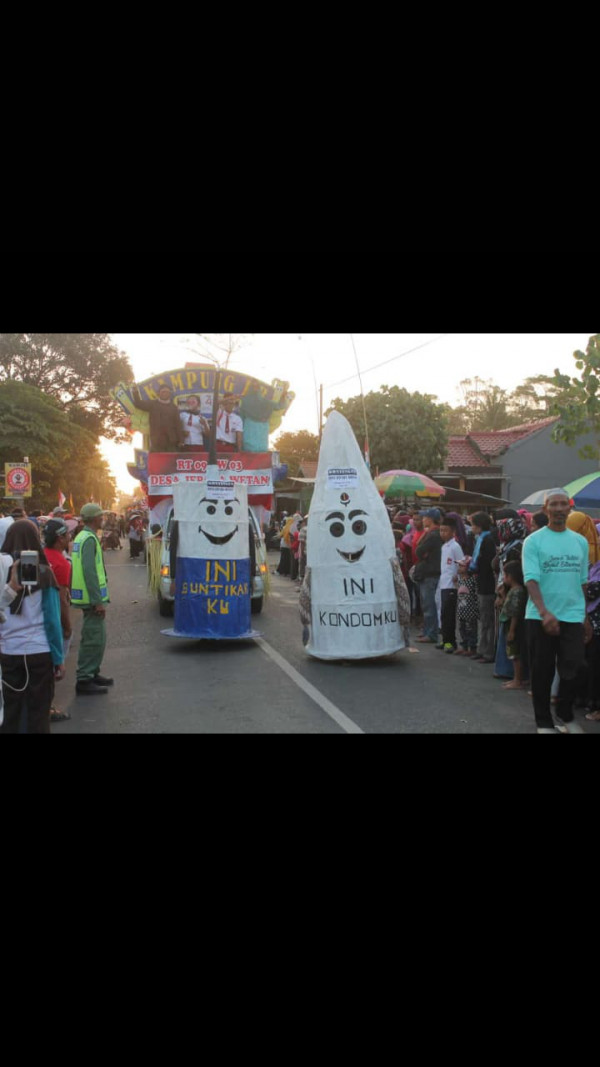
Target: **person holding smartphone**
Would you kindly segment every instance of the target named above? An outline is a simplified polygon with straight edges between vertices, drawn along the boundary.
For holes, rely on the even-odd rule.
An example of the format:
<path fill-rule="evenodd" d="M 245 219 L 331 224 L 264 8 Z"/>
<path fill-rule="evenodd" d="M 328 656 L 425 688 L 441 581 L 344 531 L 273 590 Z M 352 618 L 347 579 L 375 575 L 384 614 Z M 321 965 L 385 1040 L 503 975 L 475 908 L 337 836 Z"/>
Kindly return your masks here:
<path fill-rule="evenodd" d="M 34 523 L 25 519 L 15 521 L 8 530 L 0 550 L 4 554 L 3 567 L 5 580 L 0 593 L 0 597 L 9 607 L 3 607 L 0 625 L 0 660 L 4 709 L 0 733 L 50 733 L 50 710 L 53 701 L 55 681 L 64 677 L 64 654 L 58 586 L 39 539 L 39 532 Z M 37 582 L 29 584 L 34 572 L 22 582 L 21 552 L 36 552 L 38 557 Z M 10 579 L 6 575 L 6 556 L 10 557 Z"/>

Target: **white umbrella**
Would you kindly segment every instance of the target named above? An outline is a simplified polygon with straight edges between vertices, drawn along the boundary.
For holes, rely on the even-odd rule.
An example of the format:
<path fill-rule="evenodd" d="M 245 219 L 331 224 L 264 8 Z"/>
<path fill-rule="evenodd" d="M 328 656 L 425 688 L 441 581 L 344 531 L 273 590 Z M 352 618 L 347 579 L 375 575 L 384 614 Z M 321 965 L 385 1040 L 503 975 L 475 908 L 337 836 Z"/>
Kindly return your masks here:
<path fill-rule="evenodd" d="M 522 508 L 532 510 L 543 507 L 545 494 L 548 490 L 540 490 L 533 493 L 518 504 L 518 508 Z"/>

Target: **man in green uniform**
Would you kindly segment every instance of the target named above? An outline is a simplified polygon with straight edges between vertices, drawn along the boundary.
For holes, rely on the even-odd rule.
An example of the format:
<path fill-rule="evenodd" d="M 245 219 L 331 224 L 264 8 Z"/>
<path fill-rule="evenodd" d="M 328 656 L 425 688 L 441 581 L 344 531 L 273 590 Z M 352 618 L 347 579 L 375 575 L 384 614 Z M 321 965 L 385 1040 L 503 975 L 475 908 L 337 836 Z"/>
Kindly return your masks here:
<path fill-rule="evenodd" d="M 100 669 L 106 645 L 105 606 L 109 599 L 102 549 L 97 535 L 103 524 L 103 517 L 106 513 L 98 504 L 88 503 L 81 510 L 81 516 L 86 526 L 74 540 L 72 552 L 72 574 L 71 605 L 82 609 L 84 614 L 77 668 L 76 692 L 80 694 L 101 694 L 109 692 L 107 687 L 113 684 L 113 679 L 101 676 Z"/>

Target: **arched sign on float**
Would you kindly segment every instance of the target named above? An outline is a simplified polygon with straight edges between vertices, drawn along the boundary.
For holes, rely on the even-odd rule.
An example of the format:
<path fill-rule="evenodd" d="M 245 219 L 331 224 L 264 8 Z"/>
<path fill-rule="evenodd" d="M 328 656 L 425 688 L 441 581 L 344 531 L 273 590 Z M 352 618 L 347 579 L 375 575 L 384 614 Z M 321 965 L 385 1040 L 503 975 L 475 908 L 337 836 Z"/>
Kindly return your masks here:
<path fill-rule="evenodd" d="M 128 465 L 128 472 L 146 488 L 151 521 L 160 522 L 165 510 L 165 500 L 170 502 L 175 485 L 201 483 L 206 480 L 209 458 L 207 452 L 160 453 L 150 451 L 149 428 L 149 415 L 134 406 L 134 389 L 138 388 L 143 399 L 156 400 L 161 386 L 167 386 L 171 389 L 175 403 L 184 409 L 190 396 L 199 397 L 201 414 L 211 423 L 213 418 L 214 390 L 217 368 L 213 365 L 188 363 L 182 368 L 163 372 L 137 383 L 121 383 L 110 393 L 122 406 L 124 413 L 124 425 L 131 433 L 142 432 L 144 448 L 135 450 L 135 463 Z M 269 435 L 278 429 L 295 396 L 289 389 L 289 382 L 275 380 L 269 384 L 243 372 L 221 370 L 219 395 L 232 392 L 237 402 L 236 410 L 242 418 L 244 427 L 242 452 L 236 453 L 217 453 L 217 464 L 221 475 L 246 486 L 250 507 L 272 509 L 274 482 L 278 479 L 279 455 L 269 450 Z"/>

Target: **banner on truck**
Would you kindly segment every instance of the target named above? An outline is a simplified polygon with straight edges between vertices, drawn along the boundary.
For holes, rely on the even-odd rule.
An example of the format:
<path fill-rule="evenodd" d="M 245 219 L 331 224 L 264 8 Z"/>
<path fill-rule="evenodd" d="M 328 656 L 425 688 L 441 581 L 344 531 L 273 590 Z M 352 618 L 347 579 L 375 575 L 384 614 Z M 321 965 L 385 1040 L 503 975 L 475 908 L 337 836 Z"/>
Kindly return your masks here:
<path fill-rule="evenodd" d="M 201 484 L 208 480 L 208 453 L 148 453 L 148 493 L 149 497 L 172 495 L 174 485 Z M 272 454 L 268 453 L 231 453 L 218 457 L 219 480 L 245 486 L 247 489 L 250 505 L 259 503 L 258 497 L 270 497 L 273 491 Z"/>

